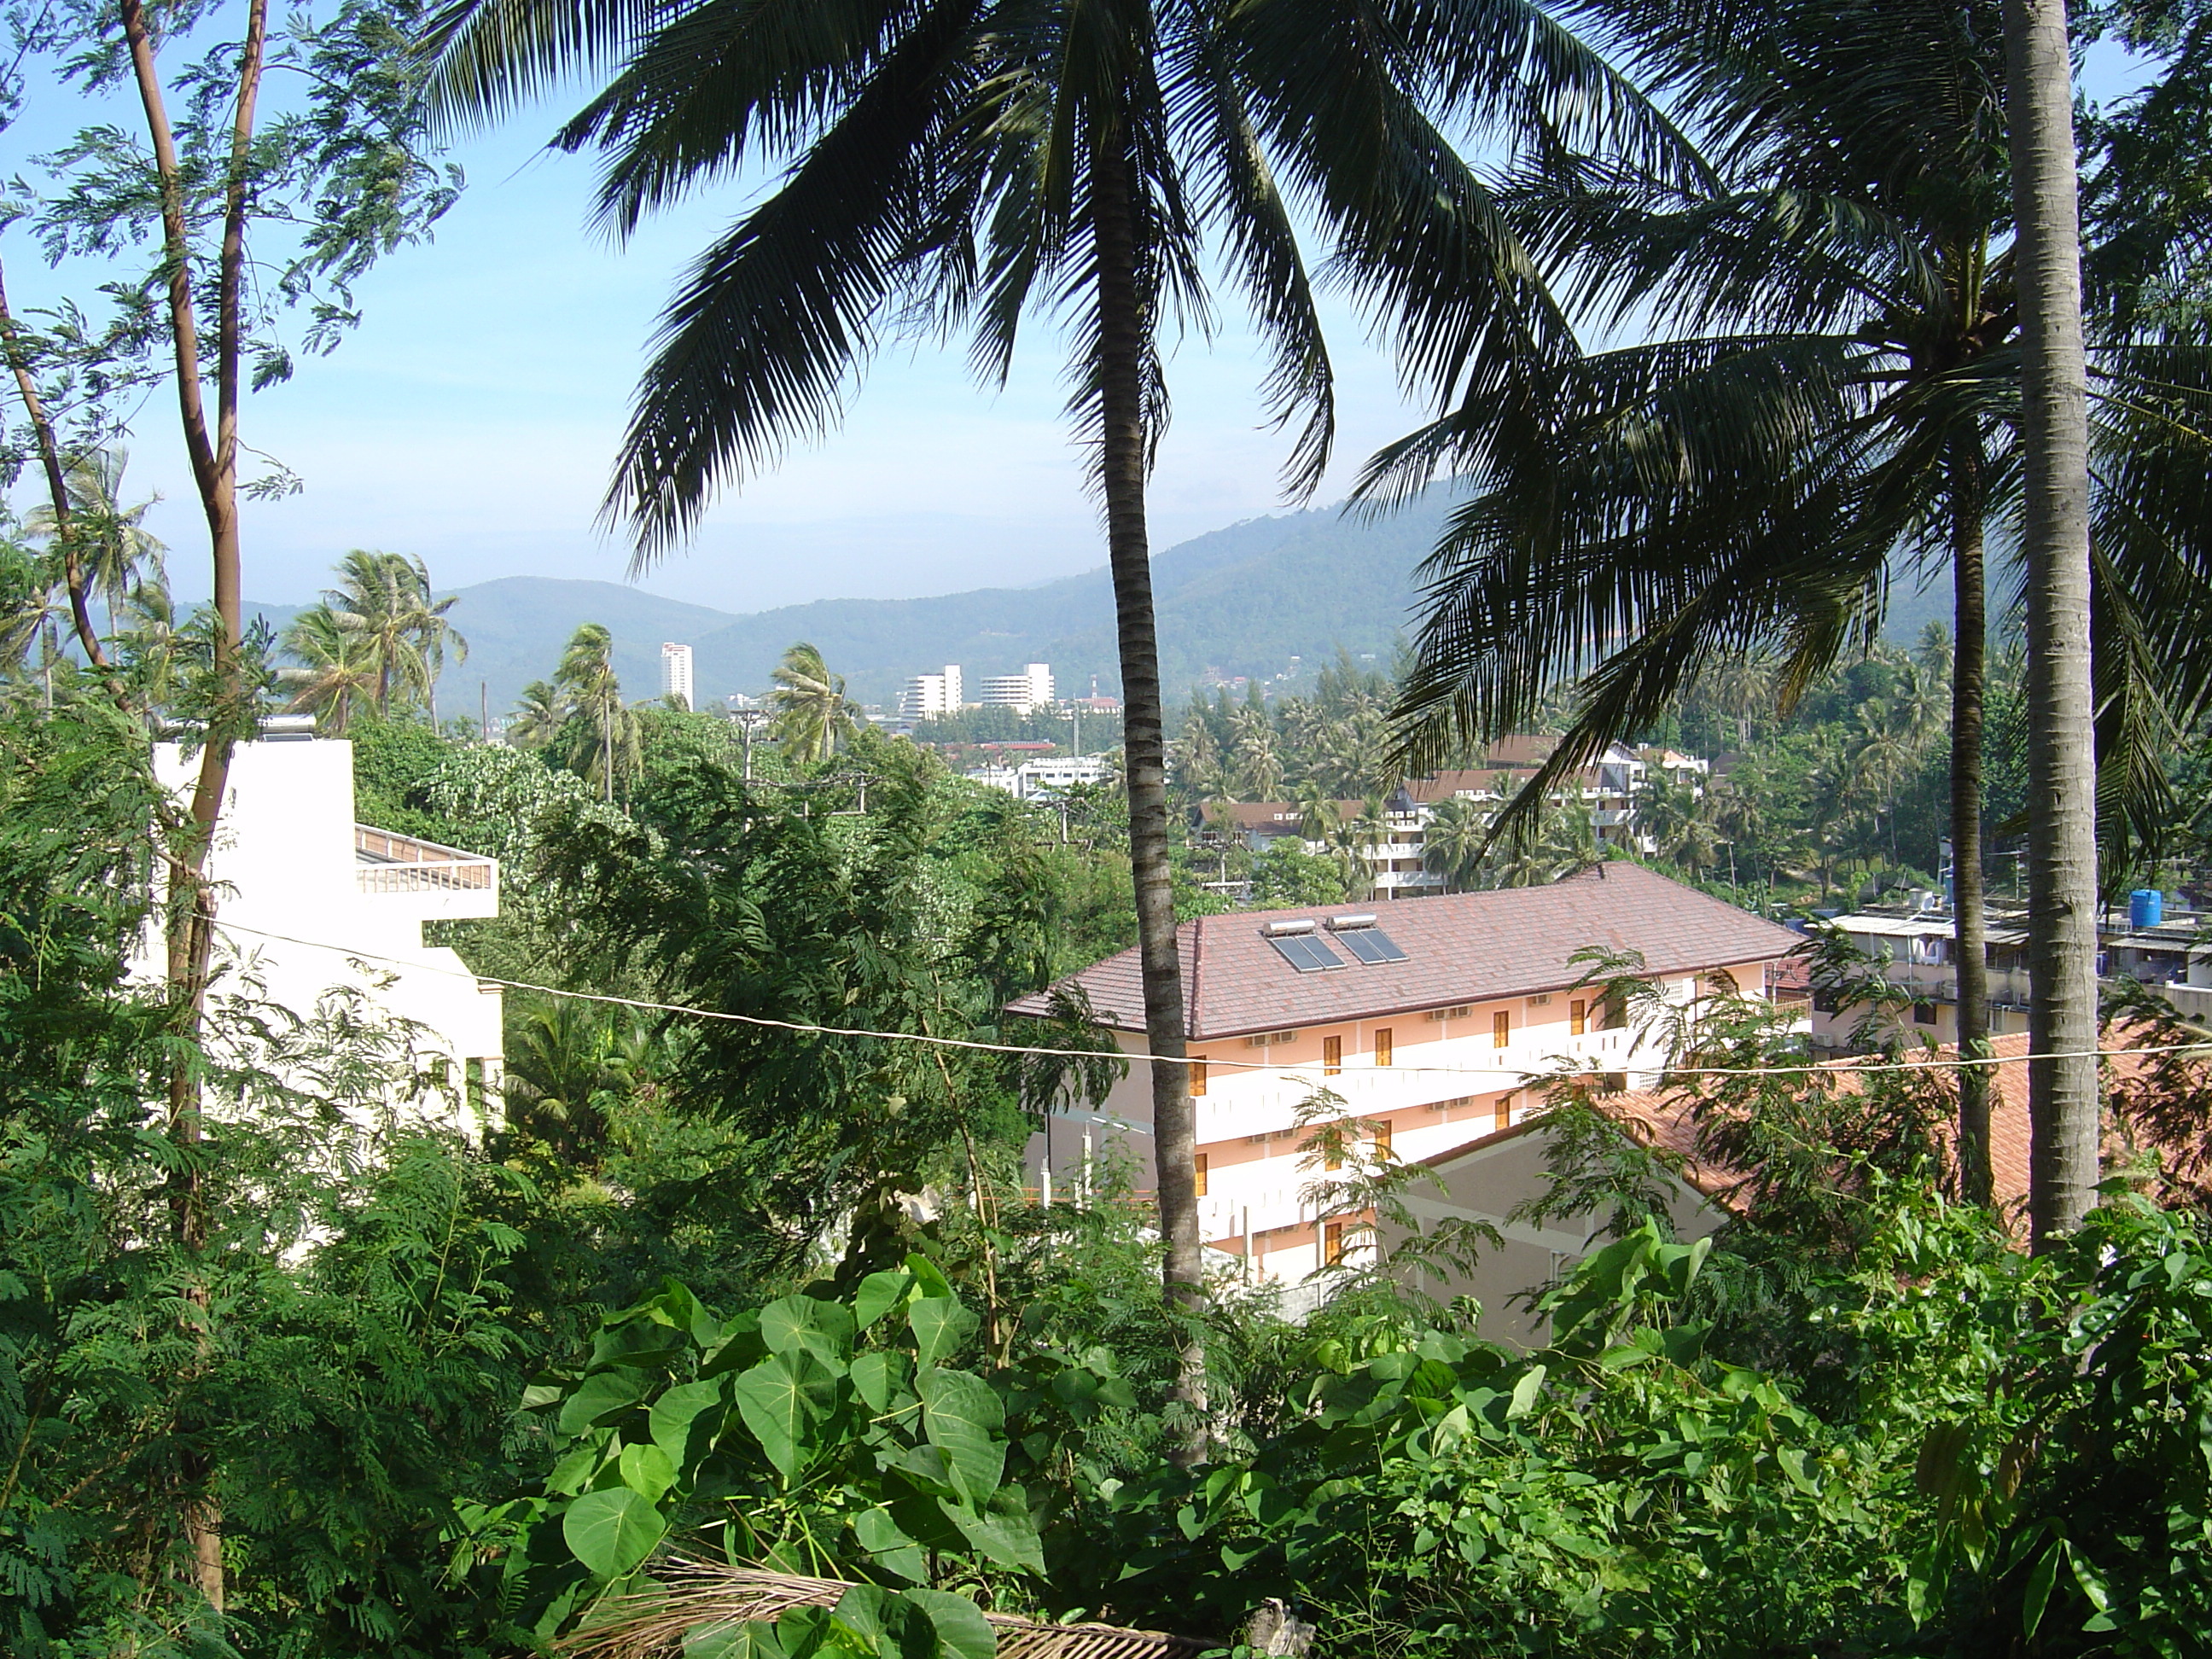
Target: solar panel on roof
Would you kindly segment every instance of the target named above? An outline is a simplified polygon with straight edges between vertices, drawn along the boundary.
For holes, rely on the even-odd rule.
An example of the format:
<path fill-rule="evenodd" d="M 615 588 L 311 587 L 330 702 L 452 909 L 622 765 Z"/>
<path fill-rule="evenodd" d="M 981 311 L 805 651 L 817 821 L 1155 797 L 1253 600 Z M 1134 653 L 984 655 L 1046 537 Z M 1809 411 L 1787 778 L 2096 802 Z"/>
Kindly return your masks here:
<path fill-rule="evenodd" d="M 1363 963 L 1380 963 L 1408 960 L 1407 952 L 1385 933 L 1372 927 L 1338 932 L 1333 936 Z"/>
<path fill-rule="evenodd" d="M 1320 939 L 1308 935 L 1272 938 L 1267 941 L 1297 971 L 1304 973 L 1345 968 L 1346 964 Z"/>

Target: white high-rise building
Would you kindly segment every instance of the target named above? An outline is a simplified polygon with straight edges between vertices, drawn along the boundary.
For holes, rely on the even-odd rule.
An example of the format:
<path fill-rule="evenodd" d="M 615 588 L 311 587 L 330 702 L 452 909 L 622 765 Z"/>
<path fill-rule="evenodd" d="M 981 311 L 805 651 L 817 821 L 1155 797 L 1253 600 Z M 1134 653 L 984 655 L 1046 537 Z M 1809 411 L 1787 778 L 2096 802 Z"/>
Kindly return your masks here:
<path fill-rule="evenodd" d="M 693 649 L 690 645 L 664 641 L 661 647 L 662 667 L 662 695 L 680 697 L 686 710 L 695 708 Z"/>
<path fill-rule="evenodd" d="M 899 718 L 912 721 L 927 720 L 957 712 L 964 706 L 962 670 L 959 665 L 947 664 L 940 673 L 915 675 L 908 679 L 899 705 Z"/>
<path fill-rule="evenodd" d="M 984 678 L 980 699 L 982 706 L 1013 708 L 1024 714 L 1051 707 L 1054 700 L 1054 679 L 1048 664 L 1030 663 L 1022 674 Z"/>

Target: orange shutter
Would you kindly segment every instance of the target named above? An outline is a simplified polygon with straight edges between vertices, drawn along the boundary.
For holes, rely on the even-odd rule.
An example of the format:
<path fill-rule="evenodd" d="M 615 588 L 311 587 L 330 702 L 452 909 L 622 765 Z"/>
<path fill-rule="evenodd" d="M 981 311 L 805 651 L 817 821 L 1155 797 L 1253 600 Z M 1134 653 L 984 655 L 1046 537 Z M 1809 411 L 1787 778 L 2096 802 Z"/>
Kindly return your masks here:
<path fill-rule="evenodd" d="M 1380 1028 L 1376 1031 L 1374 1040 L 1375 1062 L 1376 1066 L 1387 1067 L 1393 1064 L 1394 1044 L 1392 1030 L 1389 1028 Z"/>
<path fill-rule="evenodd" d="M 1386 1119 L 1375 1121 L 1370 1126 L 1372 1141 L 1378 1155 L 1389 1153 L 1393 1140 L 1393 1122 Z"/>
<path fill-rule="evenodd" d="M 1207 1067 L 1206 1057 L 1193 1057 L 1187 1068 L 1189 1082 L 1189 1093 L 1194 1097 L 1204 1097 L 1207 1091 Z"/>
<path fill-rule="evenodd" d="M 1201 1152 L 1194 1154 L 1194 1159 L 1195 1189 L 1196 1196 L 1202 1197 L 1208 1196 L 1208 1158 L 1206 1154 Z"/>
<path fill-rule="evenodd" d="M 1567 1036 L 1580 1036 L 1589 1030 L 1589 1004 L 1578 996 L 1567 1006 Z"/>
<path fill-rule="evenodd" d="M 1332 1076 L 1340 1074 L 1341 1070 L 1342 1039 L 1338 1036 L 1329 1036 L 1322 1040 L 1322 1061 L 1324 1074 Z"/>
<path fill-rule="evenodd" d="M 1493 1043 L 1494 1048 L 1504 1048 L 1509 1046 L 1510 1032 L 1510 1013 L 1505 1011 L 1500 1011 L 1494 1013 L 1492 1018 Z"/>

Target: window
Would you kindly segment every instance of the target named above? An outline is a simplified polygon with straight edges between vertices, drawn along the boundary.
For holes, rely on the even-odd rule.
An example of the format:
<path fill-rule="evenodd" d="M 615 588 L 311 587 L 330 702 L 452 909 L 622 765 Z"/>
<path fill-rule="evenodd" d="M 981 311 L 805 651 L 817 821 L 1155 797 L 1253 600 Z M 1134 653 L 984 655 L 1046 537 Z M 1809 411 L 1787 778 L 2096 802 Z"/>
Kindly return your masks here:
<path fill-rule="evenodd" d="M 1346 1249 L 1345 1239 L 1347 1224 L 1340 1220 L 1323 1223 L 1322 1232 L 1323 1260 L 1326 1264 L 1334 1264 L 1341 1261 Z"/>
<path fill-rule="evenodd" d="M 1195 1194 L 1201 1198 L 1208 1195 L 1208 1158 L 1206 1154 L 1200 1152 L 1194 1154 L 1194 1162 Z"/>
<path fill-rule="evenodd" d="M 1495 1103 L 1493 1126 L 1493 1130 L 1503 1130 L 1510 1127 L 1513 1106 L 1517 1096 L 1517 1092 L 1509 1092 L 1500 1096 Z"/>
<path fill-rule="evenodd" d="M 1341 1036 L 1329 1036 L 1322 1039 L 1322 1068 L 1325 1075 L 1333 1076 L 1341 1073 L 1342 1040 Z"/>
<path fill-rule="evenodd" d="M 1189 1081 L 1189 1093 L 1194 1098 L 1206 1096 L 1207 1090 L 1207 1066 L 1206 1056 L 1194 1056 L 1187 1067 Z"/>
<path fill-rule="evenodd" d="M 1392 1147 L 1394 1129 L 1392 1121 L 1385 1119 L 1376 1121 L 1370 1126 L 1372 1143 L 1379 1161 L 1386 1161 Z"/>
<path fill-rule="evenodd" d="M 1507 1011 L 1498 1011 L 1492 1015 L 1493 1048 L 1504 1048 L 1510 1045 L 1510 1013 Z"/>
<path fill-rule="evenodd" d="M 1927 1001 L 1917 1001 L 1913 1004 L 1912 1013 L 1914 1021 L 1917 1024 L 1932 1026 L 1937 1024 L 1937 1011 L 1935 1003 Z"/>
<path fill-rule="evenodd" d="M 1587 1033 L 1588 1026 L 1589 1005 L 1587 1000 L 1577 999 L 1570 1002 L 1570 1034 L 1573 1036 L 1583 1036 Z"/>
<path fill-rule="evenodd" d="M 1394 1050 L 1393 1030 L 1389 1028 L 1378 1028 L 1374 1034 L 1374 1047 L 1375 1064 L 1379 1067 L 1388 1067 L 1393 1064 Z"/>

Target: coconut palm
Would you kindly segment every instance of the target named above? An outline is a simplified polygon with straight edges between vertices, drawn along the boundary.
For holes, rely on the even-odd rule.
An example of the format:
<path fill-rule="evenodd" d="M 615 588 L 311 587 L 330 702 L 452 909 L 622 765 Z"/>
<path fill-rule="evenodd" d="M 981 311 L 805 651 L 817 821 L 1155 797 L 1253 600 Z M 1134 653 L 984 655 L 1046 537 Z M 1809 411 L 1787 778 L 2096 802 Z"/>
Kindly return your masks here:
<path fill-rule="evenodd" d="M 1430 870 L 1443 875 L 1450 887 L 1466 891 L 1478 884 L 1479 873 L 1489 842 L 1489 811 L 1479 802 L 1455 798 L 1437 802 L 1430 811 L 1424 835 L 1424 865 Z"/>
<path fill-rule="evenodd" d="M 121 503 L 122 482 L 129 452 L 117 447 L 89 451 L 69 463 L 63 480 L 70 504 L 69 527 L 86 588 L 102 598 L 111 635 L 132 592 L 143 580 L 165 584 L 165 544 L 143 528 L 143 519 L 160 498 L 156 495 L 127 508 Z M 53 503 L 41 503 L 25 515 L 24 528 L 32 535 L 52 539 L 59 527 Z"/>
<path fill-rule="evenodd" d="M 346 628 L 328 605 L 317 605 L 301 612 L 283 636 L 283 647 L 298 664 L 279 667 L 277 678 L 294 691 L 288 707 L 295 712 L 315 714 L 321 729 L 331 738 L 343 738 L 356 706 L 371 699 L 377 690 L 378 669 L 370 644 L 362 634 Z"/>
<path fill-rule="evenodd" d="M 2073 90 L 2066 9 L 2061 0 L 2004 7 L 2019 301 L 2022 321 L 2021 523 L 2029 655 L 2032 1050 L 2054 1057 L 2030 1067 L 2032 1231 L 2039 1245 L 2076 1228 L 2087 1214 L 2100 1176 L 2099 996 L 2096 976 L 2097 813 L 2090 632 L 2093 469 L 2087 353 L 2081 307 L 2081 264 Z"/>
<path fill-rule="evenodd" d="M 425 562 L 400 554 L 353 549 L 337 566 L 337 586 L 325 592 L 322 602 L 341 628 L 361 641 L 375 668 L 374 702 L 380 714 L 389 714 L 396 701 L 404 708 L 420 699 L 434 712 L 434 687 L 449 651 L 456 662 L 466 659 L 467 643 L 447 618 L 457 598 L 434 599 Z"/>
<path fill-rule="evenodd" d="M 565 690 L 555 683 L 538 679 L 526 685 L 508 721 L 506 734 L 511 745 L 520 748 L 542 748 L 555 738 L 574 711 Z"/>
<path fill-rule="evenodd" d="M 1557 751 L 1515 804 L 1521 815 L 1602 746 L 1653 722 L 1684 686 L 1731 657 L 1772 654 L 1784 709 L 1826 666 L 1869 647 L 1880 631 L 1893 564 L 1949 571 L 1954 599 L 1951 811 L 1961 1042 L 1978 1049 L 1987 1037 L 1981 832 L 1985 530 L 2021 511 L 2019 285 L 2014 276 L 1998 0 L 1593 0 L 1632 44 L 1632 54 L 1712 144 L 1722 188 L 1686 193 L 1609 172 L 1578 194 L 1534 183 L 1516 201 L 1530 234 L 1598 325 L 1656 313 L 1677 336 L 1553 365 L 1477 392 L 1455 412 L 1379 457 L 1370 487 L 1407 489 L 1449 458 L 1477 485 L 1431 562 L 1430 605 L 1404 707 L 1420 748 L 1512 728 L 1561 678 L 1577 682 L 1576 716 Z M 2199 577 L 2212 568 L 2212 514 L 2202 514 L 2212 355 L 2151 315 L 2113 310 L 2099 351 L 2112 555 L 2104 617 L 2120 630 L 2159 601 L 2194 620 L 2212 609 Z M 2155 652 L 2136 626 L 2137 649 L 2114 654 L 2115 755 L 2144 775 L 2156 725 Z M 1969 1068 L 1960 1098 L 1970 1191 L 1986 1195 L 1986 1079 Z M 2168 686 L 2185 699 L 2212 696 L 2212 664 Z"/>
<path fill-rule="evenodd" d="M 830 759 L 841 742 L 848 740 L 858 732 L 854 706 L 846 694 L 844 678 L 830 672 L 817 647 L 801 641 L 788 647 L 771 675 L 775 685 L 769 701 L 775 715 L 770 730 L 787 755 L 801 764 L 817 764 Z"/>
<path fill-rule="evenodd" d="M 1169 845 L 1165 737 L 1152 595 L 1146 484 L 1167 412 L 1163 333 L 1210 317 L 1209 274 L 1234 283 L 1273 352 L 1266 396 L 1279 419 L 1300 423 L 1287 471 L 1294 494 L 1319 482 L 1333 442 L 1334 380 L 1298 222 L 1319 225 L 1338 276 L 1364 295 L 1426 397 L 1559 337 L 1557 321 L 1481 182 L 1444 135 L 1475 125 L 1530 155 L 1553 158 L 1577 138 L 1614 139 L 1653 164 L 1674 153 L 1672 131 L 1597 54 L 1522 0 L 1404 0 L 1384 20 L 1332 0 L 930 0 L 894 11 L 866 0 L 724 6 L 691 0 L 646 8 L 611 0 L 453 0 L 432 26 L 435 94 L 450 108 L 501 112 L 573 71 L 617 71 L 558 142 L 609 155 L 600 206 L 622 230 L 700 184 L 763 165 L 781 182 L 700 260 L 668 315 L 625 442 L 611 501 L 648 562 L 690 531 L 717 486 L 739 481 L 836 416 L 855 373 L 890 331 L 966 328 L 984 377 L 1003 379 L 1025 318 L 1052 316 L 1070 343 L 1071 408 L 1103 510 L 1118 623 L 1132 866 L 1150 1049 L 1176 1060 L 1186 1053 Z M 1193 1110 L 1181 1064 L 1152 1067 L 1164 1284 L 1185 1304 L 1203 1299 Z M 1195 1348 L 1188 1350 L 1181 1394 L 1198 1406 Z M 1202 1411 L 1187 1419 L 1183 1453 L 1203 1449 Z"/>
<path fill-rule="evenodd" d="M 575 752 L 566 757 L 587 781 L 599 785 L 604 799 L 612 802 L 619 783 L 626 783 L 641 764 L 641 726 L 635 712 L 624 701 L 612 660 L 613 642 L 610 631 L 600 623 L 580 624 L 567 643 L 556 678 L 556 686 L 579 718 L 573 723 Z"/>

